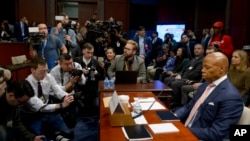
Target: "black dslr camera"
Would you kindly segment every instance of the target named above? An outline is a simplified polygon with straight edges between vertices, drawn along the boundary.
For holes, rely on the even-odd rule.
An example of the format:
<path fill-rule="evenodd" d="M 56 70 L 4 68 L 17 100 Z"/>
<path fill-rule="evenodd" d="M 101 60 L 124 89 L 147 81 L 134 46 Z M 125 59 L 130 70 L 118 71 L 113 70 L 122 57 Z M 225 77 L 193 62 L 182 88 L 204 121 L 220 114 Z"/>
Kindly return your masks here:
<path fill-rule="evenodd" d="M 83 73 L 83 71 L 78 69 L 72 69 L 71 74 L 73 76 L 77 76 L 81 77 L 81 76 Z"/>
<path fill-rule="evenodd" d="M 96 69 L 94 66 L 92 66 L 89 68 L 88 69 L 90 73 L 89 72 L 90 78 L 91 81 L 95 81 L 96 79 L 95 78 L 95 74 L 94 73 Z"/>

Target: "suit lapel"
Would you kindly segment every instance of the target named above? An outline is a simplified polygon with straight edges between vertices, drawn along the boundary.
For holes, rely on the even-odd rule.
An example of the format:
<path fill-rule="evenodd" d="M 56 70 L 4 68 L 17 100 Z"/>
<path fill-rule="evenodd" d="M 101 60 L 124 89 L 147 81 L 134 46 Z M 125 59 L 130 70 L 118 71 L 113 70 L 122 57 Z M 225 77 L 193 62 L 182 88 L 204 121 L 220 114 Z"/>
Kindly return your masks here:
<path fill-rule="evenodd" d="M 120 59 L 116 62 L 117 68 L 116 66 L 117 70 L 118 71 L 122 71 L 124 67 L 124 59 L 125 59 L 123 55 L 121 55 Z"/>
<path fill-rule="evenodd" d="M 207 98 L 204 102 L 203 104 L 208 104 L 209 102 L 213 102 L 216 97 L 221 94 L 223 94 L 224 89 L 226 89 L 226 84 L 228 80 L 227 78 L 226 80 L 225 80 L 218 85 Z"/>
<path fill-rule="evenodd" d="M 209 95 L 201 105 L 199 109 L 199 111 L 204 109 L 209 102 L 211 102 L 215 101 L 214 99 L 221 94 L 223 94 L 224 89 L 226 88 L 226 84 L 228 80 L 227 78 L 226 80 L 225 80 L 216 87 Z M 199 119 L 200 115 L 201 117 L 201 112 L 198 112 L 195 118 L 195 120 Z M 208 84 L 207 84 L 202 92 L 202 94 L 205 90 Z"/>

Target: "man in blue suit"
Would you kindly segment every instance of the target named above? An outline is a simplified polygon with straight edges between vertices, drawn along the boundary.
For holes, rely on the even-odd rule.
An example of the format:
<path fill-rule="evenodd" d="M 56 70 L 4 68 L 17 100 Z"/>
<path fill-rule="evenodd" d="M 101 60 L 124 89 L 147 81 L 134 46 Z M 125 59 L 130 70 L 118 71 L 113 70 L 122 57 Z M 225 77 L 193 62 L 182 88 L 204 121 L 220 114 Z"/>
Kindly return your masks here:
<path fill-rule="evenodd" d="M 143 26 L 139 26 L 139 27 L 137 31 L 136 36 L 132 39 L 138 44 L 138 48 L 136 54 L 137 55 L 144 59 L 146 67 L 146 69 L 149 64 L 150 64 L 152 59 L 151 60 L 150 53 L 152 49 L 152 39 L 146 35 L 146 31 L 144 27 Z"/>
<path fill-rule="evenodd" d="M 22 42 L 26 42 L 29 36 L 28 25 L 28 21 L 26 17 L 24 16 L 23 15 L 20 19 L 20 21 L 15 24 L 14 27 L 14 37 L 18 40 L 16 41 Z"/>
<path fill-rule="evenodd" d="M 239 92 L 231 83 L 227 78 L 228 64 L 228 60 L 226 56 L 220 52 L 216 52 L 208 55 L 204 58 L 202 72 L 202 78 L 207 81 L 201 85 L 197 91 L 193 99 L 186 105 L 176 111 L 175 112 L 176 116 L 181 119 L 190 130 L 194 134 L 201 140 L 214 141 L 218 141 L 229 138 L 229 133 L 230 125 L 236 124 L 240 118 L 243 110 L 243 102 Z M 204 98 L 204 100 L 197 110 L 191 110 L 196 107 L 198 102 L 199 104 L 200 98 Z M 207 88 L 209 84 L 214 84 L 206 93 L 204 92 Z M 204 96 L 205 94 L 209 94 L 205 97 Z"/>

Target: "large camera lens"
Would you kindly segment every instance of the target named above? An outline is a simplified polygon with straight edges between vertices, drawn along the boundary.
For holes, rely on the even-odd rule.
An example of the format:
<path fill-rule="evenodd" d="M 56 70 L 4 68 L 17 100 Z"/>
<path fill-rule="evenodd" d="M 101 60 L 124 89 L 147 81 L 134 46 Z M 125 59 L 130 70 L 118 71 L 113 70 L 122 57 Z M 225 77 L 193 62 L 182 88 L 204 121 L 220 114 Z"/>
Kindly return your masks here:
<path fill-rule="evenodd" d="M 83 71 L 78 69 L 72 69 L 71 73 L 73 77 L 74 76 L 81 76 L 83 73 Z"/>

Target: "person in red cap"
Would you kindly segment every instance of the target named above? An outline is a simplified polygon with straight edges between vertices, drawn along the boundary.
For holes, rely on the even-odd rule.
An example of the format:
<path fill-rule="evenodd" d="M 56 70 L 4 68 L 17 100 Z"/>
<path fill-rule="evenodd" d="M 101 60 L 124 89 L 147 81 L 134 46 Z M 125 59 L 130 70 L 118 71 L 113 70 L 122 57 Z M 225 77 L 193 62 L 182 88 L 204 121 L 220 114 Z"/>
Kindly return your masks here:
<path fill-rule="evenodd" d="M 230 57 L 234 49 L 232 42 L 232 40 L 230 36 L 228 35 L 223 34 L 223 29 L 224 25 L 223 22 L 219 21 L 217 23 L 216 21 L 213 25 L 214 34 L 213 35 L 209 42 L 208 46 L 213 46 L 217 48 L 218 48 L 218 50 L 222 52 L 228 57 Z"/>

